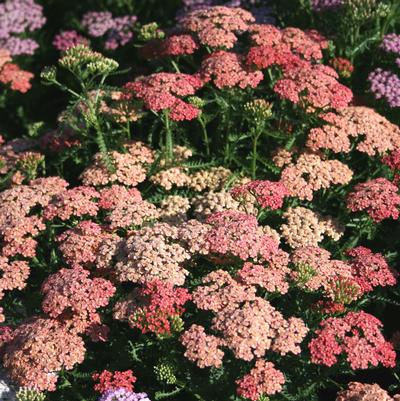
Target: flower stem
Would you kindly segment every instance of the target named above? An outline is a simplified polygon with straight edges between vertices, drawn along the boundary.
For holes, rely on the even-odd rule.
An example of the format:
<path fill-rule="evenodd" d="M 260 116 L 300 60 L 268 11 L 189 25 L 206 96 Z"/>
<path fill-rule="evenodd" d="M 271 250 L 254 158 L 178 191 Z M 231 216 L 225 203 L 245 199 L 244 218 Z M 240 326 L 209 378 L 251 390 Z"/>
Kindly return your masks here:
<path fill-rule="evenodd" d="M 207 131 L 205 123 L 203 119 L 200 114 L 198 119 L 202 128 L 203 134 L 203 138 L 206 149 L 206 154 L 208 158 L 210 155 L 210 151 L 209 140 Z"/>
<path fill-rule="evenodd" d="M 169 115 L 168 110 L 164 111 L 164 121 L 166 137 L 165 138 L 165 157 L 167 161 L 172 161 L 173 157 L 173 135 L 171 130 L 170 123 Z"/>
<path fill-rule="evenodd" d="M 252 137 L 253 144 L 252 155 L 251 174 L 253 181 L 256 177 L 257 165 L 257 154 L 258 148 L 257 150 L 258 144 L 258 140 L 260 136 L 260 132 L 256 131 L 256 132 Z"/>

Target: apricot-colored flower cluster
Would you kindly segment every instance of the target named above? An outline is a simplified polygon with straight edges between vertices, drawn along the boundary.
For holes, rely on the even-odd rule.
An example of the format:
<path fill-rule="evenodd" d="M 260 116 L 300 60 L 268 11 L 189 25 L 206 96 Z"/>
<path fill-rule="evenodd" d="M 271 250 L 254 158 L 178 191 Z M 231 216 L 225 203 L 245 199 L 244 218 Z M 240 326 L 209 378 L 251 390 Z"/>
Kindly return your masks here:
<path fill-rule="evenodd" d="M 105 162 L 102 154 L 95 155 L 93 164 L 86 168 L 83 172 L 80 177 L 84 185 L 103 186 L 111 183 L 122 184 L 128 186 L 135 186 L 146 179 L 146 171 L 142 161 L 136 155 L 129 152 L 125 153 L 121 153 L 114 151 L 110 155 L 115 171 L 110 171 Z"/>
<path fill-rule="evenodd" d="M 307 146 L 314 151 L 321 149 L 329 149 L 336 153 L 342 152 L 349 153 L 351 149 L 351 138 L 358 139 L 356 149 L 371 156 L 378 154 L 383 154 L 388 151 L 400 148 L 400 128 L 393 124 L 370 108 L 362 106 L 352 106 L 341 110 L 338 114 L 328 113 L 322 116 L 322 120 L 329 123 L 318 128 L 311 129 L 308 137 Z"/>
<path fill-rule="evenodd" d="M 309 209 L 302 207 L 297 207 L 295 208 L 288 208 L 284 214 L 287 224 L 281 225 L 282 236 L 291 248 L 296 248 L 301 247 L 312 246 L 316 247 L 323 240 L 324 236 L 328 236 L 335 241 L 339 240 L 343 233 L 343 231 L 333 219 L 328 217 L 323 217 Z"/>
<path fill-rule="evenodd" d="M 17 64 L 11 63 L 12 59 L 9 51 L 4 49 L 0 48 L 0 82 L 6 85 L 10 85 L 11 89 L 23 93 L 27 92 L 31 87 L 30 81 L 35 75 L 30 72 L 22 70 Z"/>
<path fill-rule="evenodd" d="M 72 369 L 75 365 L 83 362 L 85 354 L 85 348 L 83 340 L 78 335 L 73 333 L 58 321 L 53 319 L 37 317 L 18 326 L 13 333 L 13 339 L 7 343 L 4 351 L 3 364 L 9 373 L 11 378 L 17 382 L 22 386 L 44 390 L 52 391 L 56 390 L 57 374 L 61 369 Z"/>
<path fill-rule="evenodd" d="M 281 181 L 289 191 L 290 195 L 311 201 L 315 192 L 323 188 L 328 188 L 335 184 L 346 184 L 351 181 L 353 174 L 352 170 L 345 164 L 338 160 L 324 160 L 317 154 L 302 153 L 298 158 L 295 164 L 290 164 L 282 170 Z"/>
<path fill-rule="evenodd" d="M 347 389 L 340 391 L 336 399 L 336 401 L 387 401 L 396 401 L 400 400 L 400 395 L 393 396 L 395 398 L 390 397 L 388 393 L 384 390 L 377 384 L 368 384 L 356 382 L 350 382 Z"/>

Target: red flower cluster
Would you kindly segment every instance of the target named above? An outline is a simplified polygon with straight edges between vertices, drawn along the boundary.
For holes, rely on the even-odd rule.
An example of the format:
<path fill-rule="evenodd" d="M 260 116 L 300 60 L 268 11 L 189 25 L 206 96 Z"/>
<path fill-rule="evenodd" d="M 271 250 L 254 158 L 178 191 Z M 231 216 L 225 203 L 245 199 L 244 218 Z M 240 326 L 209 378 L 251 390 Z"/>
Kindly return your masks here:
<path fill-rule="evenodd" d="M 131 327 L 140 329 L 143 333 L 152 332 L 161 335 L 171 333 L 171 318 L 175 318 L 183 314 L 185 310 L 184 305 L 191 297 L 186 288 L 175 288 L 173 284 L 156 279 L 150 282 L 146 282 L 142 287 L 134 291 L 132 295 L 127 299 L 117 304 L 114 313 L 114 317 L 128 321 Z"/>
<path fill-rule="evenodd" d="M 400 151 L 393 151 L 388 155 L 384 156 L 382 160 L 384 164 L 385 164 L 394 172 L 394 176 L 393 181 L 397 186 L 400 181 Z"/>
<path fill-rule="evenodd" d="M 344 58 L 338 57 L 331 59 L 330 61 L 330 65 L 338 72 L 339 76 L 343 77 L 344 78 L 350 78 L 354 70 L 354 67 L 350 60 Z"/>
<path fill-rule="evenodd" d="M 376 317 L 362 311 L 360 312 L 349 312 L 344 318 L 328 318 L 320 323 L 321 329 L 316 330 L 317 337 L 310 342 L 309 347 L 311 354 L 311 360 L 313 363 L 331 366 L 337 362 L 337 356 L 343 353 L 347 354 L 347 359 L 352 369 L 367 369 L 369 365 L 376 366 L 380 363 L 386 367 L 395 367 L 396 354 L 391 343 L 385 340 L 380 330 L 383 325 Z"/>
<path fill-rule="evenodd" d="M 183 120 L 191 120 L 195 118 L 199 115 L 200 110 L 194 106 L 180 99 L 183 96 L 194 95 L 197 89 L 203 86 L 203 82 L 197 77 L 189 74 L 167 73 L 157 73 L 140 78 L 133 82 L 130 82 L 125 85 L 126 95 L 127 98 L 134 97 L 143 100 L 146 108 L 156 111 L 169 110 L 169 115 L 172 120 L 180 121 Z"/>
<path fill-rule="evenodd" d="M 300 60 L 298 56 L 292 53 L 289 46 L 281 43 L 277 45 L 271 46 L 272 45 L 267 45 L 256 47 L 252 47 L 249 51 L 247 55 L 247 62 L 249 65 L 253 65 L 260 69 L 265 69 L 275 65 L 286 69 L 300 62 Z"/>
<path fill-rule="evenodd" d="M 104 370 L 100 373 L 96 373 L 92 375 L 92 380 L 99 382 L 94 385 L 94 390 L 98 392 L 103 393 L 109 390 L 123 388 L 129 391 L 135 391 L 133 386 L 137 379 L 133 374 L 133 370 L 119 371 L 112 371 Z"/>

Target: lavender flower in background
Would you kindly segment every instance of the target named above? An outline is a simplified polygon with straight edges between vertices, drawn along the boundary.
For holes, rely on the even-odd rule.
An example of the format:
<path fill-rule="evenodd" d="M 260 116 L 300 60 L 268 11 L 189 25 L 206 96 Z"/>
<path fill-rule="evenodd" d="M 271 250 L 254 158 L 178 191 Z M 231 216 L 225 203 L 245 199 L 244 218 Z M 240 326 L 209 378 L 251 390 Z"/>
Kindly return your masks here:
<path fill-rule="evenodd" d="M 62 31 L 54 37 L 53 44 L 56 49 L 63 52 L 70 48 L 79 44 L 88 45 L 90 44 L 90 41 L 86 38 L 78 34 L 74 29 L 70 31 Z"/>
<path fill-rule="evenodd" d="M 127 16 L 118 17 L 114 18 L 114 26 L 107 34 L 107 39 L 105 43 L 105 47 L 110 50 L 114 50 L 120 46 L 124 46 L 132 40 L 133 36 L 132 28 L 137 20 L 137 16 L 131 16 L 127 15 Z"/>
<path fill-rule="evenodd" d="M 108 390 L 102 394 L 98 401 L 151 401 L 148 397 L 146 393 L 134 393 L 122 388 L 119 389 L 114 389 Z"/>
<path fill-rule="evenodd" d="M 114 21 L 111 12 L 89 12 L 84 14 L 83 18 L 81 22 L 82 26 L 87 29 L 89 35 L 93 37 L 99 37 L 103 36 L 106 32 L 114 27 Z"/>
<path fill-rule="evenodd" d="M 394 73 L 390 71 L 385 70 L 378 68 L 373 71 L 369 75 L 368 79 L 370 83 L 370 90 L 374 95 L 376 99 L 382 99 L 386 101 L 391 108 L 400 107 L 400 80 L 399 76 Z"/>
<path fill-rule="evenodd" d="M 380 46 L 381 49 L 388 53 L 391 53 L 400 54 L 400 35 L 398 34 L 392 33 L 385 35 L 385 36 Z M 396 62 L 397 64 L 397 59 Z"/>
<path fill-rule="evenodd" d="M 328 11 L 336 9 L 343 5 L 344 1 L 345 0 L 311 0 L 312 9 L 317 12 L 324 11 Z"/>
<path fill-rule="evenodd" d="M 28 38 L 20 38 L 18 35 L 22 33 L 32 32 L 42 27 L 46 21 L 46 19 L 43 15 L 43 8 L 32 0 L 6 0 L 5 2 L 0 4 L 0 47 L 9 50 L 12 55 L 20 55 L 25 54 L 32 55 L 39 46 L 35 40 Z"/>
<path fill-rule="evenodd" d="M 222 5 L 228 7 L 239 7 L 244 8 L 250 11 L 256 19 L 256 23 L 261 23 L 274 24 L 276 20 L 272 14 L 273 12 L 272 8 L 267 5 L 267 1 L 259 0 L 189 0 L 182 0 L 183 4 L 183 8 L 178 12 L 177 17 L 178 20 L 185 14 L 194 10 L 203 9 L 209 7 L 218 5 Z"/>
<path fill-rule="evenodd" d="M 88 12 L 83 17 L 81 23 L 83 27 L 87 29 L 89 36 L 94 37 L 105 37 L 105 41 L 104 45 L 106 49 L 113 50 L 130 42 L 133 37 L 133 27 L 137 20 L 137 16 L 129 15 L 114 18 L 110 12 Z"/>

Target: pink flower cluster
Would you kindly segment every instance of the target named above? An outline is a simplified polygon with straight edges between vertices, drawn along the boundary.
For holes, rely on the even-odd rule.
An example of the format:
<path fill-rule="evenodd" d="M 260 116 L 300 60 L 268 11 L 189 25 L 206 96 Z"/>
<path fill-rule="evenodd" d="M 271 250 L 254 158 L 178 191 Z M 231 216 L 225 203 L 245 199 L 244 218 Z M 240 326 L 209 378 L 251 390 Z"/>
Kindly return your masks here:
<path fill-rule="evenodd" d="M 353 300 L 359 296 L 360 289 L 355 279 L 352 274 L 352 269 L 351 265 L 343 261 L 331 259 L 331 253 L 323 248 L 308 246 L 295 249 L 291 256 L 291 260 L 295 268 L 292 273 L 292 277 L 298 285 L 312 291 L 322 288 L 327 296 L 332 299 L 347 303 Z M 344 288 L 340 285 L 344 283 Z"/>
<path fill-rule="evenodd" d="M 87 331 L 93 340 L 105 340 L 104 335 L 107 331 L 104 327 L 100 325 L 100 317 L 97 313 L 98 308 L 106 306 L 116 290 L 112 283 L 105 279 L 101 278 L 90 279 L 90 272 L 79 267 L 71 269 L 63 269 L 51 275 L 44 281 L 41 291 L 44 297 L 42 304 L 43 311 L 51 317 L 59 320 L 69 329 L 71 333 L 82 333 Z"/>
<path fill-rule="evenodd" d="M 193 294 L 193 301 L 199 309 L 210 310 L 215 313 L 211 328 L 222 336 L 220 340 L 214 340 L 215 348 L 222 347 L 228 347 L 237 358 L 249 361 L 256 357 L 262 357 L 268 349 L 283 355 L 289 353 L 300 354 L 300 344 L 309 330 L 301 319 L 292 317 L 287 320 L 267 301 L 255 295 L 255 287 L 241 283 L 222 270 L 216 270 L 203 278 L 204 285 L 197 288 Z M 186 343 L 187 351 L 191 356 L 190 360 L 197 361 L 198 366 L 211 366 L 204 363 L 203 356 L 208 359 L 208 350 L 201 350 L 196 357 L 193 347 L 195 343 Z M 218 366 L 223 355 L 220 351 L 220 358 L 213 360 Z"/>
<path fill-rule="evenodd" d="M 158 40 L 152 41 L 144 45 L 144 46 L 140 51 L 141 56 L 148 59 L 151 59 L 176 56 L 189 55 L 193 54 L 198 48 L 198 45 L 194 39 L 190 35 L 183 34 L 179 35 L 173 35 L 163 40 Z"/>
<path fill-rule="evenodd" d="M 191 120 L 195 118 L 199 115 L 200 110 L 191 104 L 184 101 L 180 98 L 186 96 L 195 94 L 196 90 L 203 86 L 202 81 L 197 77 L 189 74 L 171 73 L 162 72 L 153 74 L 145 77 L 139 78 L 136 81 L 127 83 L 124 88 L 125 88 L 127 98 L 134 97 L 142 100 L 146 108 L 157 112 L 168 109 L 170 119 L 178 121 L 187 120 Z"/>
<path fill-rule="evenodd" d="M 274 91 L 282 98 L 290 101 L 296 104 L 299 104 L 307 109 L 312 111 L 320 109 L 341 109 L 349 105 L 352 99 L 353 95 L 351 90 L 337 81 L 338 75 L 331 67 L 320 64 L 313 64 L 302 62 L 298 66 L 294 66 L 285 70 L 283 78 L 278 81 L 274 87 Z"/>
<path fill-rule="evenodd" d="M 396 284 L 398 275 L 396 271 L 390 268 L 384 257 L 379 253 L 374 253 L 369 249 L 363 246 L 359 246 L 348 250 L 347 255 L 351 257 L 350 264 L 352 268 L 352 274 L 363 293 L 373 291 L 374 288 L 378 286 L 392 286 Z"/>
<path fill-rule="evenodd" d="M 247 30 L 249 26 L 254 20 L 252 14 L 245 10 L 240 8 L 233 8 L 221 6 L 216 6 L 203 9 L 195 10 L 188 13 L 182 17 L 179 23 L 182 28 L 194 34 L 196 34 L 201 44 L 214 48 L 224 48 L 229 49 L 233 47 L 237 40 L 236 32 L 242 32 Z"/>
<path fill-rule="evenodd" d="M 91 221 L 82 221 L 75 227 L 65 231 L 57 237 L 57 241 L 60 243 L 59 248 L 64 257 L 65 261 L 72 267 L 75 267 L 91 265 L 96 259 L 96 254 L 101 243 L 106 239 L 112 236 L 104 231 L 101 226 Z"/>
<path fill-rule="evenodd" d="M 395 398 L 390 397 L 388 393 L 384 390 L 377 384 L 367 384 L 356 382 L 350 382 L 347 389 L 340 391 L 335 401 L 400 401 L 400 395 L 393 396 Z"/>
<path fill-rule="evenodd" d="M 203 81 L 206 82 L 212 81 L 216 87 L 220 89 L 227 88 L 238 87 L 242 89 L 249 87 L 256 88 L 263 78 L 263 75 L 261 71 L 252 71 L 247 67 L 243 65 L 243 61 L 240 55 L 221 50 L 213 53 L 204 59 L 201 65 L 200 71 L 200 75 Z"/>
<path fill-rule="evenodd" d="M 100 194 L 93 188 L 86 186 L 79 186 L 65 191 L 55 196 L 45 208 L 43 214 L 44 219 L 48 220 L 52 220 L 56 217 L 64 221 L 69 219 L 73 216 L 79 217 L 86 216 L 95 216 L 98 211 L 98 206 L 95 200 Z"/>
<path fill-rule="evenodd" d="M 289 196 L 289 192 L 283 183 L 279 181 L 275 182 L 266 180 L 257 180 L 255 181 L 251 181 L 238 187 L 234 187 L 231 191 L 232 196 L 239 201 L 249 196 L 254 197 L 257 203 L 263 208 L 267 208 L 274 210 L 281 208 L 285 197 Z"/>
<path fill-rule="evenodd" d="M 277 242 L 270 236 L 262 231 L 262 227 L 258 226 L 257 219 L 253 216 L 245 213 L 228 210 L 221 212 L 216 212 L 209 216 L 206 221 L 211 227 L 206 236 L 206 240 L 209 244 L 210 252 L 222 255 L 238 257 L 243 260 L 247 260 L 249 258 L 269 260 L 273 254 L 277 252 L 278 248 Z"/>
<path fill-rule="evenodd" d="M 357 184 L 348 195 L 347 200 L 347 206 L 352 212 L 360 211 L 364 211 L 377 223 L 389 218 L 398 219 L 399 215 L 400 195 L 399 196 L 397 186 L 392 183 L 388 180 L 384 178 L 377 178 L 363 183 Z"/>
<path fill-rule="evenodd" d="M 281 30 L 275 26 L 264 24 L 250 26 L 249 30 L 251 34 L 251 39 L 257 46 L 269 48 L 269 47 L 291 52 L 291 53 L 301 57 L 306 60 L 315 61 L 321 60 L 323 56 L 322 50 L 327 48 L 328 44 L 327 40 L 315 30 L 305 31 L 293 27 L 289 27 Z"/>
<path fill-rule="evenodd" d="M 381 332 L 382 323 L 375 317 L 362 311 L 360 312 L 350 312 L 342 318 L 328 318 L 320 323 L 320 329 L 316 331 L 317 337 L 310 342 L 309 347 L 311 354 L 311 362 L 328 366 L 333 366 L 337 361 L 338 356 L 343 353 L 347 355 L 346 359 L 352 369 L 366 369 L 371 365 L 376 367 L 380 363 L 386 367 L 391 367 L 395 366 L 396 354 L 391 343 L 385 340 Z"/>
<path fill-rule="evenodd" d="M 254 369 L 253 367 L 249 373 L 239 380 L 237 380 L 237 392 L 239 396 L 247 398 L 253 401 L 259 400 L 262 395 L 272 395 L 282 390 L 285 379 L 283 373 L 275 368 L 273 363 L 261 359 L 256 362 Z"/>
<path fill-rule="evenodd" d="M 10 257 L 18 255 L 30 258 L 35 256 L 37 241 L 33 238 L 46 228 L 41 219 L 35 215 L 31 215 L 31 210 L 36 206 L 46 207 L 49 203 L 53 196 L 63 192 L 68 185 L 66 181 L 58 177 L 49 177 L 33 180 L 27 185 L 23 185 L 15 186 L 0 193 L 0 233 L 3 239 L 2 248 L 1 252 L 3 256 Z"/>
<path fill-rule="evenodd" d="M 91 42 L 87 39 L 74 30 L 69 31 L 63 31 L 56 35 L 52 43 L 55 48 L 60 51 L 63 52 L 74 46 L 79 45 L 84 45 L 88 46 Z"/>

